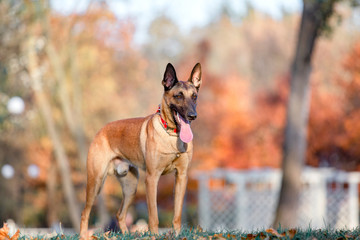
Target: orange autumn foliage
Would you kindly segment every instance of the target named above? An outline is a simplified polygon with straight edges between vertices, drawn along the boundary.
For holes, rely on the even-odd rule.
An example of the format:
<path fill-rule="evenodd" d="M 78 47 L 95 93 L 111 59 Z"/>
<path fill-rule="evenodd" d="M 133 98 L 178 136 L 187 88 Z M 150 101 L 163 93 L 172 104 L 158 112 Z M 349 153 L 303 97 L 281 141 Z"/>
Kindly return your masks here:
<path fill-rule="evenodd" d="M 343 61 L 343 67 L 344 73 L 331 80 L 331 83 L 336 87 L 335 91 L 321 91 L 321 81 L 317 81 L 313 87 L 312 104 L 309 127 L 309 145 L 307 154 L 308 164 L 318 166 L 331 166 L 347 170 L 360 170 L 360 164 L 359 160 L 360 154 L 360 99 L 359 95 L 360 89 L 360 42 L 358 42 L 350 51 Z"/>
<path fill-rule="evenodd" d="M 207 76 L 207 89 L 201 93 L 207 95 L 208 101 L 199 105 L 199 111 L 206 115 L 204 120 L 200 114 L 201 128 L 195 124 L 195 127 L 200 134 L 201 143 L 195 143 L 198 148 L 195 152 L 195 159 L 203 160 L 195 167 L 206 169 L 217 167 L 241 168 L 264 167 L 280 167 L 282 152 L 283 133 L 286 114 L 286 105 L 289 85 L 287 76 L 279 79 L 272 90 L 250 94 L 251 90 L 247 80 L 235 75 L 221 77 Z M 357 43 L 343 60 L 339 59 L 340 68 L 332 69 L 333 73 L 325 73 L 318 69 L 312 73 L 312 91 L 310 117 L 308 128 L 308 145 L 306 163 L 313 166 L 331 166 L 348 170 L 360 169 L 360 144 L 360 98 L 358 92 L 360 92 L 360 43 Z M 328 76 L 333 76 L 329 80 Z M 206 128 L 206 132 L 201 131 Z"/>
<path fill-rule="evenodd" d="M 342 133 L 339 137 L 338 142 L 339 148 L 341 148 L 344 155 L 347 159 L 347 161 L 354 162 L 356 165 L 358 170 L 360 170 L 360 164 L 359 160 L 360 152 L 360 97 L 359 93 L 360 91 L 360 41 L 354 47 L 350 54 L 345 59 L 344 63 L 344 67 L 348 74 L 348 78 L 344 77 L 340 78 L 340 84 L 344 90 L 343 109 Z"/>
<path fill-rule="evenodd" d="M 216 103 L 209 101 L 199 104 L 199 112 L 205 113 L 205 118 L 199 117 L 202 128 L 206 129 L 206 133 L 199 132 L 203 135 L 209 136 L 204 141 L 211 146 L 199 144 L 199 148 L 195 153 L 196 159 L 202 159 L 201 168 L 208 169 L 216 167 L 224 167 L 241 169 L 255 167 L 280 167 L 282 134 L 285 118 L 285 104 L 287 96 L 287 78 L 279 80 L 274 91 L 261 93 L 256 96 L 252 96 L 248 81 L 242 79 L 235 75 L 230 75 L 221 79 L 215 78 L 206 79 L 215 82 L 210 82 L 206 93 L 201 94 L 211 95 L 211 97 Z M 203 130 L 195 126 L 197 132 Z"/>

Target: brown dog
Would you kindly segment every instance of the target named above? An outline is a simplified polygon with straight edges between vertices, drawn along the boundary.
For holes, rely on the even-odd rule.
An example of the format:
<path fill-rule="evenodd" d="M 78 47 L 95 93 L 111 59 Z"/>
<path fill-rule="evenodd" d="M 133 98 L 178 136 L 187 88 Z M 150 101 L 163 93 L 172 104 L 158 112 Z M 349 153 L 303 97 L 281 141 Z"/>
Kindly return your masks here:
<path fill-rule="evenodd" d="M 150 232 L 158 233 L 157 190 L 158 182 L 161 175 L 174 171 L 176 176 L 173 227 L 178 234 L 181 228 L 181 216 L 183 201 L 187 183 L 187 172 L 192 158 L 193 150 L 192 140 L 193 136 L 189 123 L 197 117 L 196 106 L 197 96 L 201 82 L 201 66 L 198 62 L 194 67 L 188 81 L 178 81 L 174 67 L 169 63 L 166 68 L 162 82 L 164 92 L 161 104 L 157 113 L 143 118 L 126 119 L 109 123 L 98 132 L 90 146 L 87 161 L 87 177 L 86 204 L 81 217 L 80 236 L 85 239 L 87 232 L 89 215 L 96 196 L 100 191 L 107 175 L 115 174 L 119 180 L 122 187 L 123 199 L 117 217 L 120 228 L 123 233 L 128 231 L 125 221 L 128 208 L 134 198 L 138 182 L 138 168 L 146 170 L 146 190 Z"/>

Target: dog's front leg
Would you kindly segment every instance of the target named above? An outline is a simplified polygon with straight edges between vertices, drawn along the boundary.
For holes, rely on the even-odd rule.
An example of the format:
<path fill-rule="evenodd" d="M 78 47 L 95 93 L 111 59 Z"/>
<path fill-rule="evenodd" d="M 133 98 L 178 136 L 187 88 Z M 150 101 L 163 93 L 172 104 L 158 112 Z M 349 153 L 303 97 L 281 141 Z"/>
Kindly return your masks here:
<path fill-rule="evenodd" d="M 176 173 L 175 184 L 174 214 L 173 224 L 174 230 L 178 235 L 181 229 L 181 219 L 183 202 L 186 189 L 187 181 L 188 177 L 187 176 L 187 169 L 177 169 Z"/>
<path fill-rule="evenodd" d="M 159 178 L 160 178 L 160 174 L 147 171 L 146 172 L 146 193 L 148 210 L 149 224 L 149 230 L 153 233 L 158 234 L 158 226 L 159 222 L 158 218 L 157 201 L 157 189 Z"/>

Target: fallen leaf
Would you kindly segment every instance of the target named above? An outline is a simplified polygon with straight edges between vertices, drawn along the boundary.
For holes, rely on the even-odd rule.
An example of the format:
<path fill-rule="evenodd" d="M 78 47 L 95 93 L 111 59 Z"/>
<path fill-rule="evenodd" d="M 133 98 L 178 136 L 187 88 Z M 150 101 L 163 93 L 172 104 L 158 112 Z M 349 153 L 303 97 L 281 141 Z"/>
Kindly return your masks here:
<path fill-rule="evenodd" d="M 227 236 L 228 240 L 229 239 L 235 238 L 236 240 L 236 235 L 228 233 Z"/>
<path fill-rule="evenodd" d="M 7 223 L 4 223 L 2 228 L 0 230 L 0 240 L 17 240 L 19 237 L 20 232 L 18 229 L 17 231 L 11 238 L 9 235 L 9 227 L 8 229 Z"/>
<path fill-rule="evenodd" d="M 211 239 L 218 240 L 225 240 L 223 239 L 227 240 L 226 239 L 223 235 L 224 234 L 214 234 L 213 238 Z"/>
<path fill-rule="evenodd" d="M 288 235 L 290 239 L 293 239 L 295 235 L 297 232 L 297 230 L 295 229 L 290 229 L 287 231 L 287 235 Z"/>
<path fill-rule="evenodd" d="M 247 234 L 246 240 L 255 240 L 256 239 L 256 235 L 251 234 Z"/>
<path fill-rule="evenodd" d="M 20 234 L 20 230 L 18 229 L 16 233 L 9 239 L 13 240 L 17 240 L 18 239 Z"/>
<path fill-rule="evenodd" d="M 266 232 L 273 235 L 277 237 L 285 237 L 286 235 L 286 233 L 281 233 L 283 234 L 278 233 L 275 229 L 271 228 L 267 229 L 264 231 Z"/>
<path fill-rule="evenodd" d="M 5 239 L 10 238 L 8 234 L 9 233 L 9 229 L 6 222 L 5 224 L 4 222 L 3 228 L 0 229 L 0 240 L 1 240 Z"/>
<path fill-rule="evenodd" d="M 199 232 L 203 232 L 203 229 L 199 226 L 197 226 L 196 230 Z"/>
<path fill-rule="evenodd" d="M 268 237 L 265 233 L 261 232 L 256 236 L 262 240 L 268 239 Z"/>

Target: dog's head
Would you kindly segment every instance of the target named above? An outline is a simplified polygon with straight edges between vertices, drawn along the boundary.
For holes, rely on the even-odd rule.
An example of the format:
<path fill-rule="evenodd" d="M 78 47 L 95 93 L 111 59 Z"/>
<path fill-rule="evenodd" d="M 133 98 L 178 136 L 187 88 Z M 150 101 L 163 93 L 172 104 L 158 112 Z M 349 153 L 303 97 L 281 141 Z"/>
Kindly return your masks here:
<path fill-rule="evenodd" d="M 169 62 L 165 71 L 163 81 L 162 79 L 162 84 L 164 87 L 164 96 L 165 102 L 170 109 L 172 114 L 173 119 L 176 124 L 178 129 L 180 129 L 180 137 L 187 135 L 191 133 L 191 140 L 192 136 L 191 130 L 189 125 L 191 121 L 196 119 L 197 115 L 196 109 L 197 103 L 197 98 L 199 90 L 201 83 L 201 67 L 200 62 L 196 64 L 193 69 L 188 80 L 186 81 L 180 81 L 177 79 L 176 72 L 173 66 Z"/>

